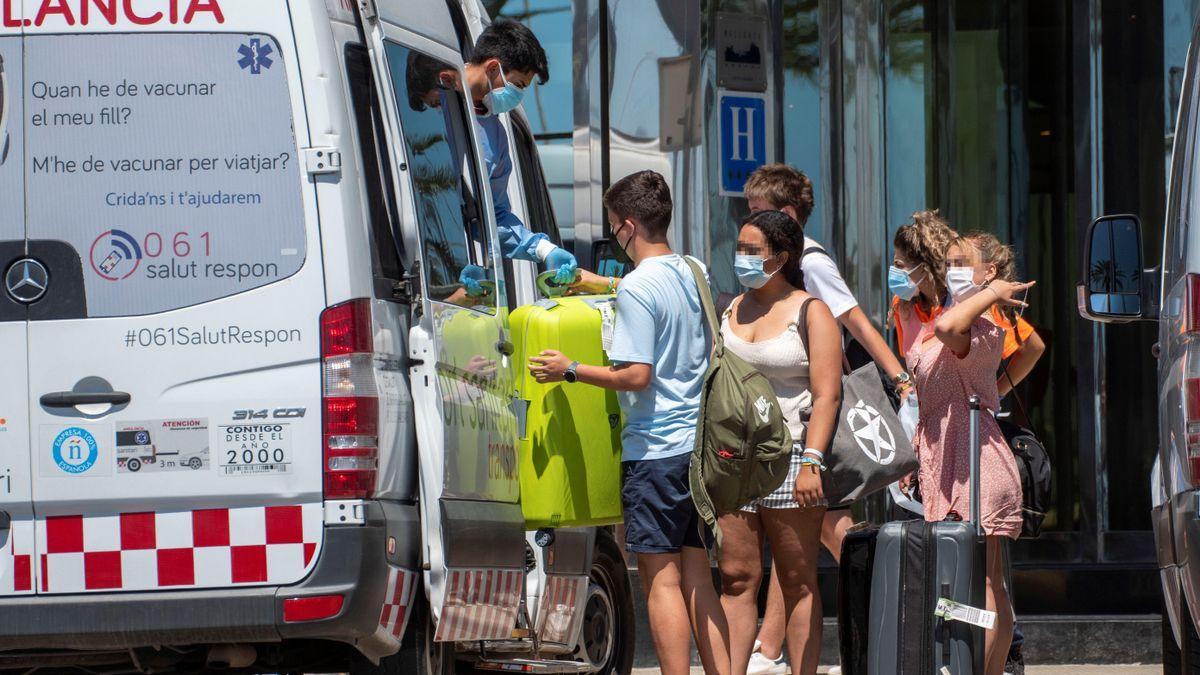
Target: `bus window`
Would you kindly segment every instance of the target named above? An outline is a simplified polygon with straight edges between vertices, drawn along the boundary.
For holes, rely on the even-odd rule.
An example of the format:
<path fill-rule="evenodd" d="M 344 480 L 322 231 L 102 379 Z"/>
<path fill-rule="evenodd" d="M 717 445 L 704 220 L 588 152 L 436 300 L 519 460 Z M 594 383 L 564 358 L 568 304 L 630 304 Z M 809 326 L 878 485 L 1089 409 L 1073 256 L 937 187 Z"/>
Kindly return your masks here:
<path fill-rule="evenodd" d="M 518 159 L 528 219 L 527 226 L 534 232 L 546 234 L 555 245 L 563 246 L 558 225 L 532 133 L 524 118 L 516 114 L 510 115 L 513 131 L 513 147 Z"/>
<path fill-rule="evenodd" d="M 573 139 L 576 98 L 573 83 L 573 60 L 574 10 L 572 0 L 528 0 L 523 3 L 504 3 L 496 14 L 497 18 L 509 18 L 523 22 L 537 35 L 546 53 L 551 77 L 545 84 L 530 88 L 522 106 L 528 118 L 528 129 L 535 142 L 552 208 L 559 226 L 563 246 L 569 250 L 574 248 L 575 205 L 574 200 L 574 156 Z"/>

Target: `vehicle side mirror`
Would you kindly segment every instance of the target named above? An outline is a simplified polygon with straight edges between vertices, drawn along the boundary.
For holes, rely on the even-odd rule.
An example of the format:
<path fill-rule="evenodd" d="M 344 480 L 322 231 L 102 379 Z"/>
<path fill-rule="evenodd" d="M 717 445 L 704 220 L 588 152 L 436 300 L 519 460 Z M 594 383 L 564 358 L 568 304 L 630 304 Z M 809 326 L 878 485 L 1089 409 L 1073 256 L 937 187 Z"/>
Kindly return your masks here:
<path fill-rule="evenodd" d="M 1085 257 L 1084 281 L 1078 288 L 1079 310 L 1082 316 L 1095 321 L 1117 323 L 1133 321 L 1144 318 L 1149 304 L 1143 274 L 1140 219 L 1133 215 L 1115 215 L 1097 218 L 1089 227 Z"/>
<path fill-rule="evenodd" d="M 623 277 L 626 272 L 626 265 L 620 262 L 615 254 L 612 242 L 606 238 L 593 242 L 592 251 L 592 259 L 595 265 L 595 273 L 601 276 L 612 277 Z"/>

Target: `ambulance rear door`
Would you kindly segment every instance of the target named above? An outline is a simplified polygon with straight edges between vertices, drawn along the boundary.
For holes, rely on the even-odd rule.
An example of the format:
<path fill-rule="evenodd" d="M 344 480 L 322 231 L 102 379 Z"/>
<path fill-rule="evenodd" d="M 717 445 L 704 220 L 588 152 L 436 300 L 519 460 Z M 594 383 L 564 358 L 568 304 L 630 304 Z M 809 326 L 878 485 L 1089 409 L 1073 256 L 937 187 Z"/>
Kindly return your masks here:
<path fill-rule="evenodd" d="M 491 200 L 483 174 L 473 110 L 463 87 L 465 74 L 446 0 L 394 0 L 360 3 L 369 48 L 386 116 L 404 225 L 405 250 L 418 252 L 408 268 L 420 270 L 422 296 L 409 338 L 414 405 L 417 412 L 422 517 L 426 538 L 426 590 L 438 625 L 435 640 L 466 641 L 509 638 L 514 625 L 524 576 L 525 543 L 516 470 L 516 418 L 512 406 L 514 387 L 508 359 L 513 349 L 506 331 L 506 288 L 497 250 Z M 479 284 L 463 284 L 464 273 Z"/>
<path fill-rule="evenodd" d="M 29 455 L 38 548 L 37 591 L 50 594 L 291 584 L 305 577 L 319 554 L 323 534 L 320 315 L 326 306 L 314 186 L 299 160 L 309 136 L 296 55 L 296 39 L 285 0 L 246 2 L 96 3 L 25 3 L 24 131 L 28 255 L 48 270 L 47 293 L 29 306 Z"/>

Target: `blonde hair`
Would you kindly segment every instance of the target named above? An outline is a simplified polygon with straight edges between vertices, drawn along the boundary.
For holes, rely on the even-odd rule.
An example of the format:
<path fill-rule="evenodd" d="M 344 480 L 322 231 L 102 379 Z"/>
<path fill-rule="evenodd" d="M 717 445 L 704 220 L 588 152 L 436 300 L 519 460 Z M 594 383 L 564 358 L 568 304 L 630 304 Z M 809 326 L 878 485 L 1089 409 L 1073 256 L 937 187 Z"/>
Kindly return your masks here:
<path fill-rule="evenodd" d="M 983 264 L 996 266 L 996 279 L 1012 282 L 1016 281 L 1016 257 L 1012 247 L 1004 244 L 993 234 L 978 231 L 967 234 L 962 239 L 974 248 Z M 1017 308 L 1010 306 L 1002 306 L 999 310 L 1012 328 L 1018 344 L 1023 342 L 1019 332 L 1015 330 L 1018 318 Z"/>
<path fill-rule="evenodd" d="M 746 181 L 742 194 L 747 200 L 760 199 L 767 202 L 777 209 L 790 206 L 795 209 L 799 224 L 804 227 L 815 206 L 812 182 L 803 172 L 789 165 L 781 163 L 765 164 L 755 170 Z"/>

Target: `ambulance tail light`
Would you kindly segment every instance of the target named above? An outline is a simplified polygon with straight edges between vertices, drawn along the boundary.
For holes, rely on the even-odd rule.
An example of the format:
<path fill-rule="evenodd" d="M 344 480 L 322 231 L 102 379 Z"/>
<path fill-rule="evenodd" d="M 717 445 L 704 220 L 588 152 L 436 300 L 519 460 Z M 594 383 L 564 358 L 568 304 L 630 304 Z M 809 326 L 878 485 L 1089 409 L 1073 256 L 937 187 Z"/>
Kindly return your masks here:
<path fill-rule="evenodd" d="M 1184 380 L 1183 393 L 1183 404 L 1185 417 L 1187 458 L 1193 487 L 1200 487 L 1200 378 L 1187 376 Z"/>
<path fill-rule="evenodd" d="M 378 395 L 374 374 L 374 355 L 370 301 L 366 299 L 357 299 L 327 308 L 321 315 L 323 374 L 324 493 L 326 499 L 357 499 L 368 498 L 374 495 L 378 461 Z"/>

